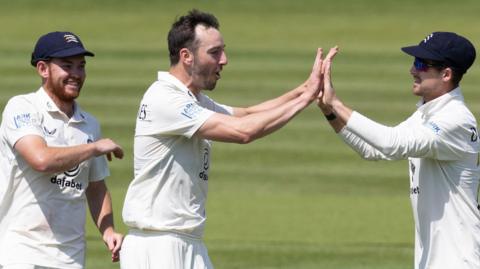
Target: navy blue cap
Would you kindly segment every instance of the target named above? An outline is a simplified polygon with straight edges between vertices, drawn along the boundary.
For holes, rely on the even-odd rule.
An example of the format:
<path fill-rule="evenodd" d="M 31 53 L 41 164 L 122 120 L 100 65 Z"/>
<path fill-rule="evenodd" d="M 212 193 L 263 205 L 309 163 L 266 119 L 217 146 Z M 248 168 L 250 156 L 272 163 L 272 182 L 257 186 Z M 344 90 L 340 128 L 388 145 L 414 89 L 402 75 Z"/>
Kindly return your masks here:
<path fill-rule="evenodd" d="M 472 43 L 464 37 L 452 32 L 434 32 L 429 35 L 416 46 L 411 46 L 400 48 L 406 53 L 412 56 L 424 59 L 436 61 L 443 63 L 447 66 L 465 73 L 473 63 L 476 57 L 476 52 Z"/>
<path fill-rule="evenodd" d="M 36 66 L 37 62 L 41 60 L 47 60 L 53 58 L 62 58 L 79 55 L 94 56 L 92 52 L 86 50 L 83 45 L 78 36 L 70 32 L 50 32 L 40 37 L 37 42 L 31 57 L 31 65 Z"/>

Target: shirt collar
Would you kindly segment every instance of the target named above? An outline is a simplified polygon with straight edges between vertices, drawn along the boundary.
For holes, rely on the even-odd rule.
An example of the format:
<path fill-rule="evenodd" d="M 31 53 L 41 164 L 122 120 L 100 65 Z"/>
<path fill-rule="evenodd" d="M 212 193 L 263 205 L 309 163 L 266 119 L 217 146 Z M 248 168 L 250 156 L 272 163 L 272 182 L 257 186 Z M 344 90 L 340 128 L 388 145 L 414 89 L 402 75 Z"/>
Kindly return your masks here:
<path fill-rule="evenodd" d="M 173 84 L 179 89 L 183 92 L 188 95 L 195 100 L 198 101 L 197 97 L 188 89 L 184 83 L 183 83 L 177 78 L 168 72 L 163 71 L 159 71 L 158 74 L 158 80 L 161 81 L 165 81 Z"/>
<path fill-rule="evenodd" d="M 45 89 L 43 87 L 39 87 L 41 88 L 36 92 L 37 99 L 39 104 L 47 111 L 53 113 L 59 113 L 66 116 L 58 107 L 50 97 L 47 93 Z M 74 102 L 74 112 L 73 116 L 69 119 L 69 121 L 74 122 L 81 122 L 85 120 L 85 116 L 83 111 L 82 110 L 79 106 L 77 102 Z"/>
<path fill-rule="evenodd" d="M 436 111 L 452 100 L 455 99 L 462 101 L 464 101 L 464 98 L 461 91 L 460 87 L 457 87 L 449 92 L 426 103 L 424 103 L 423 99 L 418 102 L 417 105 L 418 111 L 425 113 L 433 112 Z"/>

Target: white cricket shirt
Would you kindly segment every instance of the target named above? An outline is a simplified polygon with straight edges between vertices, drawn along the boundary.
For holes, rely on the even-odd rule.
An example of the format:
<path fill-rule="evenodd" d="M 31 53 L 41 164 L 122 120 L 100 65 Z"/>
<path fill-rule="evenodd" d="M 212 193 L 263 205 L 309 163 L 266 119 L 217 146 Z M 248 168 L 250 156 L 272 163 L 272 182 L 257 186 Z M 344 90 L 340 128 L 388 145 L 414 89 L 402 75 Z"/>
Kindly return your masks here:
<path fill-rule="evenodd" d="M 340 133 L 341 137 L 364 158 L 374 160 L 392 160 L 408 158 L 410 171 L 410 195 L 415 223 L 415 269 L 480 269 L 480 216 L 477 201 L 480 174 L 479 165 L 479 145 L 476 120 L 465 104 L 460 89 L 456 89 L 425 104 L 419 103 L 417 111 L 405 121 L 395 127 L 387 127 L 372 121 L 356 112 L 353 113 L 345 128 Z"/>
<path fill-rule="evenodd" d="M 233 108 L 221 105 L 201 93 L 197 96 L 191 93 L 187 87 L 176 78 L 167 72 L 158 72 L 158 80 L 152 84 L 145 93 L 141 102 L 137 117 L 134 144 L 134 172 L 135 176 L 128 189 L 123 207 L 123 220 L 129 227 L 146 230 L 170 232 L 182 234 L 196 238 L 202 238 L 206 219 L 205 206 L 208 189 L 208 172 L 210 164 L 210 151 L 211 141 L 200 138 L 194 134 L 208 118 L 216 112 L 226 114 L 233 114 Z"/>
<path fill-rule="evenodd" d="M 48 267 L 77 269 L 84 267 L 85 247 L 84 232 L 86 209 L 86 200 L 85 191 L 90 181 L 101 180 L 110 174 L 104 156 L 90 159 L 62 173 L 54 174 L 36 172 L 15 150 L 13 145 L 25 135 L 36 135 L 42 137 L 49 146 L 63 147 L 89 143 L 100 138 L 100 130 L 97 121 L 90 115 L 81 110 L 76 103 L 74 114 L 70 119 L 62 112 L 57 107 L 44 90 L 42 87 L 36 92 L 11 98 L 4 109 L 0 131 L 0 236 L 0 265 L 27 263 Z"/>

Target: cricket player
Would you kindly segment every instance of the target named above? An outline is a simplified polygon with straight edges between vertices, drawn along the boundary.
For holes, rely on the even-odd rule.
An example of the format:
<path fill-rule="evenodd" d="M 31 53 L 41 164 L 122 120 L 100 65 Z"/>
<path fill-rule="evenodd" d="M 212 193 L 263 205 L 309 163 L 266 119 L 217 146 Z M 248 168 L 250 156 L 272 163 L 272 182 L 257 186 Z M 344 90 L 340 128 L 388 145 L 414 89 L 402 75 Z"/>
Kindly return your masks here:
<path fill-rule="evenodd" d="M 413 93 L 420 97 L 416 111 L 405 121 L 394 127 L 385 126 L 373 121 L 343 104 L 336 95 L 330 80 L 330 71 L 331 61 L 325 62 L 325 80 L 324 91 L 318 103 L 330 124 L 343 140 L 364 158 L 370 160 L 388 160 L 409 159 L 410 195 L 415 223 L 415 269 L 480 269 L 480 215 L 477 197 L 480 176 L 479 163 L 479 145 L 476 119 L 466 105 L 459 84 L 463 76 L 474 62 L 476 55 L 474 46 L 466 38 L 451 32 L 434 32 L 426 37 L 418 45 L 401 48 L 406 53 L 415 57 L 410 72 L 413 77 Z"/>
<path fill-rule="evenodd" d="M 168 72 L 159 72 L 157 80 L 148 88 L 141 101 L 137 118 L 134 142 L 134 170 L 135 176 L 128 189 L 123 207 L 123 219 L 130 229 L 121 250 L 121 269 L 157 268 L 182 269 L 202 269 L 213 268 L 206 249 L 202 241 L 206 218 L 205 205 L 207 197 L 211 150 L 212 141 L 239 143 L 247 143 L 276 131 L 283 126 L 316 98 L 323 83 L 321 79 L 322 51 L 319 50 L 311 75 L 305 83 L 281 96 L 252 107 L 244 108 L 233 107 L 217 103 L 204 94 L 203 90 L 213 90 L 227 61 L 224 41 L 220 32 L 218 22 L 214 15 L 194 10 L 174 22 L 168 36 L 168 42 L 171 66 Z"/>
<path fill-rule="evenodd" d="M 42 269 L 46 268 L 79 269 L 84 268 L 85 252 L 85 222 L 87 201 L 94 221 L 98 227 L 107 246 L 112 253 L 112 260 L 117 262 L 123 237 L 114 230 L 110 195 L 103 180 L 109 173 L 105 155 L 111 160 L 111 154 L 118 158 L 123 158 L 123 149 L 110 139 L 102 139 L 99 125 L 95 118 L 83 110 L 75 100 L 79 95 L 86 76 L 85 67 L 86 63 L 85 56 L 94 56 L 92 52 L 86 50 L 78 36 L 70 32 L 51 32 L 40 37 L 32 54 L 31 63 L 36 69 L 42 81 L 42 85 L 37 91 L 11 98 L 4 109 L 0 130 L 0 269 Z"/>

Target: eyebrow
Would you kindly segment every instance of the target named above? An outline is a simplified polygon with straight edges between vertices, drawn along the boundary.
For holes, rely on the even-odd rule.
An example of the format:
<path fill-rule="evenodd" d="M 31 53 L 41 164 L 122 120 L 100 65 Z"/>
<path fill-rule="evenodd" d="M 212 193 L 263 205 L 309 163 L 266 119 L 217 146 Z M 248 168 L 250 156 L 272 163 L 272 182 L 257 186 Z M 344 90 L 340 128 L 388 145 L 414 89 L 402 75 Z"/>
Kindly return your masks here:
<path fill-rule="evenodd" d="M 222 47 L 222 45 L 212 47 L 207 50 L 209 51 L 218 49 L 222 48 L 220 49 L 225 49 L 226 45 L 224 43 Z"/>

